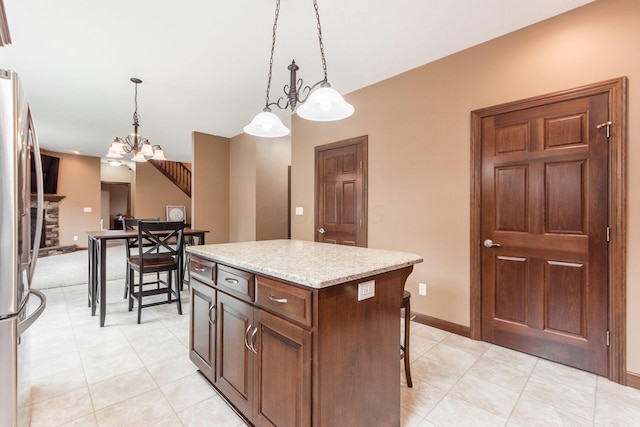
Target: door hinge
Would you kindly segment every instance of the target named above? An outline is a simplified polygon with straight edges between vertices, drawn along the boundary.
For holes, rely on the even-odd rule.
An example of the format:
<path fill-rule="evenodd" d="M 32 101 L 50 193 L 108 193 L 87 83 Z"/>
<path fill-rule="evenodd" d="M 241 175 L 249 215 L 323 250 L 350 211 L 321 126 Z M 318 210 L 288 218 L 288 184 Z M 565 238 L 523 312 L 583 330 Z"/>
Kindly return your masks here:
<path fill-rule="evenodd" d="M 359 221 L 360 227 L 363 227 L 363 220 L 361 217 Z"/>
<path fill-rule="evenodd" d="M 609 346 L 610 346 L 610 331 L 607 331 L 606 334 L 606 345 Z"/>
<path fill-rule="evenodd" d="M 598 125 L 595 127 L 598 129 L 602 129 L 600 128 L 606 127 L 606 137 L 609 138 L 610 138 L 610 131 L 612 123 L 610 120 L 606 122 Z"/>
<path fill-rule="evenodd" d="M 606 229 L 606 241 L 609 242 L 610 242 L 611 234 L 610 232 L 611 230 L 609 226 L 607 226 Z"/>
<path fill-rule="evenodd" d="M 364 161 L 360 160 L 359 165 L 360 169 L 363 169 L 363 162 Z"/>

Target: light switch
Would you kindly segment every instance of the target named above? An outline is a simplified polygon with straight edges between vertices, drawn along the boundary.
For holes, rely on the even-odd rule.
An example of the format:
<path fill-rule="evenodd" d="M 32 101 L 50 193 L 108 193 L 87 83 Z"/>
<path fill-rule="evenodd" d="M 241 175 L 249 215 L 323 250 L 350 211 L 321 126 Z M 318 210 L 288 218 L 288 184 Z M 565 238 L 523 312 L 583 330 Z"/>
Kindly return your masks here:
<path fill-rule="evenodd" d="M 295 210 L 295 215 L 297 215 L 299 216 L 304 214 L 304 208 L 302 207 L 296 207 Z"/>
<path fill-rule="evenodd" d="M 92 212 L 92 208 L 90 207 L 84 207 L 84 212 L 86 213 L 90 213 Z"/>

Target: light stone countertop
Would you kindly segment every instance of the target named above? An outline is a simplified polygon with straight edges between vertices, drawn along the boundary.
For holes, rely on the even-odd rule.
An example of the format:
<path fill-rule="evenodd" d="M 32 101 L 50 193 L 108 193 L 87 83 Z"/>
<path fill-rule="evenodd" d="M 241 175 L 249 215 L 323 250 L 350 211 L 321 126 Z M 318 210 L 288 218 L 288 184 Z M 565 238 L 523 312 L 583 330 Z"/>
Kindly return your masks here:
<path fill-rule="evenodd" d="M 264 241 L 188 246 L 187 251 L 209 260 L 252 272 L 266 275 L 314 288 L 322 288 L 406 267 L 423 261 L 422 257 L 411 253 L 346 246 L 298 240 L 272 240 Z"/>

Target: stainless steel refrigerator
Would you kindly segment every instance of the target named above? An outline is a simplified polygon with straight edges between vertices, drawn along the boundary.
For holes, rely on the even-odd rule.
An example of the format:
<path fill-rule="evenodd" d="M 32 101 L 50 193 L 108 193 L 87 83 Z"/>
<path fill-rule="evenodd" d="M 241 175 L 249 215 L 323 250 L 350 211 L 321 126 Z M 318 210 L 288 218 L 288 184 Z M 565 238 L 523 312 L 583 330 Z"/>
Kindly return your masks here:
<path fill-rule="evenodd" d="M 42 313 L 46 304 L 46 298 L 40 291 L 29 289 L 35 267 L 42 228 L 43 201 L 42 174 L 39 149 L 30 111 L 16 73 L 0 69 L 0 427 L 28 426 L 30 422 L 29 333 L 27 329 Z M 35 196 L 37 213 L 35 224 L 31 224 L 31 159 L 33 155 L 36 168 L 35 178 L 38 190 Z M 35 227 L 35 233 L 31 233 L 31 226 Z"/>

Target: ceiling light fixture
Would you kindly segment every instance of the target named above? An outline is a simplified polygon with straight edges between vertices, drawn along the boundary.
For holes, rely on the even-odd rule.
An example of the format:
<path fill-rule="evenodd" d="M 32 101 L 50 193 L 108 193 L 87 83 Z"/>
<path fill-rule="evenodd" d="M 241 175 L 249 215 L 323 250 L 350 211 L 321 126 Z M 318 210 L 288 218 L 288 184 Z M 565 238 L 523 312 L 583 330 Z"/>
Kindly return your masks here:
<path fill-rule="evenodd" d="M 331 121 L 343 119 L 353 115 L 354 107 L 345 101 L 337 91 L 331 88 L 327 76 L 327 69 L 317 0 L 313 0 L 317 24 L 319 44 L 324 75 L 324 79 L 311 86 L 303 86 L 303 80 L 297 78 L 296 73 L 299 69 L 294 59 L 288 67 L 290 74 L 290 84 L 284 86 L 284 93 L 287 97 L 281 97 L 275 102 L 270 102 L 269 97 L 276 37 L 277 24 L 280 8 L 280 0 L 276 0 L 276 6 L 273 30 L 265 108 L 244 128 L 244 132 L 258 137 L 279 137 L 288 135 L 290 131 L 271 110 L 272 104 L 283 110 L 289 108 L 294 111 L 297 105 L 301 103 L 296 112 L 302 118 L 314 121 Z"/>
<path fill-rule="evenodd" d="M 167 160 L 164 155 L 162 148 L 158 145 L 151 145 L 148 139 L 141 137 L 138 132 L 139 122 L 137 96 L 137 85 L 143 82 L 138 78 L 133 77 L 129 79 L 135 84 L 135 96 L 134 94 L 135 109 L 133 115 L 133 122 L 134 132 L 128 135 L 124 139 L 116 137 L 110 146 L 106 157 L 111 158 L 122 158 L 124 154 L 133 153 L 132 161 L 136 162 L 146 162 L 149 158 L 153 160 Z"/>

